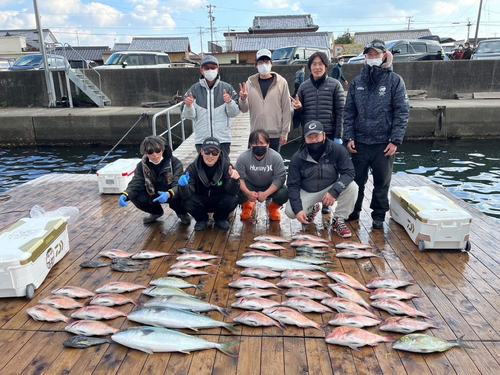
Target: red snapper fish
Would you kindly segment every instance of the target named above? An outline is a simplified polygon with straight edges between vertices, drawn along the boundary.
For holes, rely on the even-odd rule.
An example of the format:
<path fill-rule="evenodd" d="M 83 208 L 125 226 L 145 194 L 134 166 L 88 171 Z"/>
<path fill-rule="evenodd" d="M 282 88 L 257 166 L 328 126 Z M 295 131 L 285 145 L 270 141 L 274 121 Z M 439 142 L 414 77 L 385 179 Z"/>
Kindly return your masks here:
<path fill-rule="evenodd" d="M 190 260 L 180 260 L 171 266 L 171 268 L 202 268 L 211 266 L 215 265 L 211 263 L 206 261 Z"/>
<path fill-rule="evenodd" d="M 388 299 L 380 299 L 372 302 L 372 306 L 379 308 L 388 312 L 392 315 L 406 315 L 414 317 L 422 317 L 427 319 L 431 319 L 431 317 L 424 313 L 419 311 L 416 309 L 411 307 L 405 303 L 401 301 Z"/>
<path fill-rule="evenodd" d="M 257 297 L 241 297 L 230 306 L 237 308 L 249 310 L 263 310 L 267 308 L 275 307 L 276 306 L 280 306 L 280 302 L 273 301 L 265 298 Z"/>
<path fill-rule="evenodd" d="M 60 295 L 52 295 L 41 299 L 37 303 L 50 306 L 57 309 L 72 309 L 79 308 L 83 307 L 83 304 L 76 301 L 72 298 Z"/>
<path fill-rule="evenodd" d="M 254 238 L 254 241 L 262 242 L 277 243 L 288 243 L 289 241 L 281 237 L 276 236 L 272 235 L 266 235 L 260 235 Z"/>
<path fill-rule="evenodd" d="M 65 327 L 66 331 L 73 333 L 77 335 L 90 336 L 105 336 L 105 335 L 117 333 L 119 330 L 101 322 L 90 320 L 79 320 L 72 323 Z"/>
<path fill-rule="evenodd" d="M 206 261 L 216 259 L 220 259 L 223 257 L 219 255 L 215 255 L 204 253 L 186 253 L 182 255 L 177 257 L 176 260 L 191 260 Z"/>
<path fill-rule="evenodd" d="M 362 244 L 357 242 L 351 241 L 345 241 L 341 243 L 334 246 L 338 249 L 349 249 L 362 250 L 371 249 L 372 247 L 373 246 Z"/>
<path fill-rule="evenodd" d="M 413 280 L 409 281 L 395 278 L 391 278 L 377 277 L 379 278 L 375 278 L 368 282 L 367 287 L 368 288 L 374 289 L 379 288 L 385 288 L 394 289 L 407 286 L 410 285 L 416 284 L 417 283 Z"/>
<path fill-rule="evenodd" d="M 281 278 L 286 278 L 305 279 L 318 280 L 323 278 L 327 278 L 325 275 L 317 273 L 312 271 L 304 270 L 288 270 L 281 273 Z"/>
<path fill-rule="evenodd" d="M 268 289 L 248 288 L 244 288 L 235 294 L 236 297 L 265 297 L 274 295 L 278 295 L 278 293 Z"/>
<path fill-rule="evenodd" d="M 337 296 L 354 302 L 368 309 L 369 310 L 373 310 L 369 303 L 364 300 L 361 295 L 348 285 L 340 284 L 329 284 L 330 289 L 335 292 Z"/>
<path fill-rule="evenodd" d="M 327 243 L 321 241 L 305 240 L 297 240 L 289 244 L 293 247 L 300 247 L 319 248 L 327 248 L 329 247 Z"/>
<path fill-rule="evenodd" d="M 302 297 L 292 297 L 283 302 L 281 305 L 295 309 L 303 313 L 315 312 L 316 313 L 329 313 L 333 311 L 330 308 L 323 305 L 323 304 L 316 302 L 311 299 Z"/>
<path fill-rule="evenodd" d="M 98 293 L 122 293 L 135 291 L 141 289 L 145 289 L 148 287 L 141 285 L 132 283 L 124 282 L 111 282 L 107 284 L 96 289 L 97 294 Z"/>
<path fill-rule="evenodd" d="M 328 242 L 327 240 L 321 237 L 309 234 L 303 233 L 299 233 L 299 234 L 292 236 L 292 240 L 299 241 L 301 240 L 306 241 L 326 242 Z"/>
<path fill-rule="evenodd" d="M 382 299 L 405 300 L 416 298 L 421 298 L 424 296 L 420 294 L 415 294 L 395 289 L 381 288 L 383 289 L 377 289 L 371 293 L 370 298 L 371 300 Z"/>
<path fill-rule="evenodd" d="M 89 320 L 114 319 L 120 317 L 125 317 L 129 314 L 109 307 L 101 306 L 88 306 L 79 309 L 72 314 L 70 317 L 85 320 Z"/>
<path fill-rule="evenodd" d="M 258 250 L 267 251 L 271 251 L 284 250 L 286 249 L 282 246 L 278 245 L 274 243 L 270 243 L 259 241 L 261 242 L 256 242 L 250 245 L 249 248 Z"/>
<path fill-rule="evenodd" d="M 308 318 L 301 313 L 295 310 L 288 307 L 275 307 L 263 310 L 264 314 L 278 321 L 283 324 L 295 325 L 302 328 L 315 328 L 325 333 L 326 335 L 326 327 L 319 324 Z"/>
<path fill-rule="evenodd" d="M 280 277 L 281 273 L 265 269 L 251 268 L 247 268 L 241 272 L 241 275 L 244 276 L 252 277 L 261 279 L 270 278 L 275 278 Z"/>
<path fill-rule="evenodd" d="M 176 254 L 171 254 L 158 251 L 148 250 L 143 250 L 143 251 L 136 253 L 132 255 L 131 256 L 132 259 L 152 259 L 160 257 L 170 256 L 174 256 Z"/>
<path fill-rule="evenodd" d="M 71 286 L 65 286 L 54 290 L 53 289 L 51 293 L 55 295 L 61 295 L 66 296 L 72 298 L 83 298 L 92 297 L 96 294 L 84 288 L 83 288 Z"/>
<path fill-rule="evenodd" d="M 325 339 L 326 343 L 347 346 L 354 350 L 359 351 L 359 347 L 368 345 L 372 346 L 376 346 L 380 343 L 391 343 L 396 341 L 396 339 L 392 337 L 386 337 L 371 333 L 359 328 L 342 326 L 334 329 Z"/>
<path fill-rule="evenodd" d="M 103 251 L 98 254 L 102 256 L 103 257 L 107 257 L 111 259 L 122 258 L 129 258 L 134 254 L 122 250 L 116 249 L 109 249 Z"/>
<path fill-rule="evenodd" d="M 404 334 L 409 334 L 414 332 L 419 331 L 425 330 L 431 328 L 440 328 L 439 326 L 433 323 L 430 323 L 415 319 L 404 317 L 390 317 L 380 324 L 379 329 L 382 331 L 387 331 L 396 332 Z"/>
<path fill-rule="evenodd" d="M 345 273 L 341 272 L 327 272 L 327 276 L 334 280 L 338 283 L 347 285 L 355 289 L 362 290 L 366 292 L 371 292 L 371 290 L 367 288 L 353 277 Z"/>
<path fill-rule="evenodd" d="M 26 310 L 28 314 L 36 321 L 58 322 L 59 321 L 68 322 L 69 318 L 62 314 L 58 309 L 45 305 L 36 305 Z"/>
<path fill-rule="evenodd" d="M 339 298 L 331 297 L 333 298 L 328 298 L 321 301 L 321 303 L 326 305 L 336 310 L 341 313 L 351 313 L 359 315 L 367 316 L 374 319 L 378 319 L 379 317 L 373 313 L 366 309 L 362 307 L 356 303 L 343 298 Z"/>
<path fill-rule="evenodd" d="M 254 327 L 258 327 L 263 326 L 267 327 L 271 326 L 275 326 L 283 330 L 287 329 L 285 325 L 282 324 L 259 312 L 253 311 L 247 311 L 233 319 L 235 322 L 246 325 Z"/>
<path fill-rule="evenodd" d="M 279 289 L 276 285 L 270 282 L 254 278 L 248 277 L 243 277 L 241 278 L 236 280 L 228 284 L 229 287 L 242 289 L 247 288 L 257 288 L 261 289 L 274 288 Z"/>
<path fill-rule="evenodd" d="M 382 258 L 384 257 L 380 254 L 376 254 L 369 252 L 361 250 L 353 249 L 346 249 L 336 253 L 336 257 L 339 258 L 358 259 L 375 257 L 378 258 Z"/>
<path fill-rule="evenodd" d="M 263 251 L 253 250 L 255 251 L 250 251 L 243 254 L 242 256 L 245 257 L 252 257 L 256 256 L 263 257 L 278 257 L 278 256 L 273 254 L 264 252 Z"/>
<path fill-rule="evenodd" d="M 322 287 L 324 286 L 316 281 L 307 279 L 301 279 L 285 278 L 281 280 L 280 280 L 277 285 L 279 287 L 286 288 L 307 287 Z"/>
<path fill-rule="evenodd" d="M 331 325 L 344 326 L 348 326 L 352 327 L 359 328 L 374 326 L 379 325 L 383 319 L 381 318 L 376 319 L 361 315 L 354 314 L 350 313 L 340 313 L 335 315 L 335 317 L 329 321 L 330 326 Z"/>
<path fill-rule="evenodd" d="M 319 291 L 315 289 L 304 287 L 297 287 L 291 289 L 284 294 L 288 297 L 301 297 L 313 299 L 318 299 L 323 300 L 323 299 L 332 297 L 331 295 L 325 292 Z"/>

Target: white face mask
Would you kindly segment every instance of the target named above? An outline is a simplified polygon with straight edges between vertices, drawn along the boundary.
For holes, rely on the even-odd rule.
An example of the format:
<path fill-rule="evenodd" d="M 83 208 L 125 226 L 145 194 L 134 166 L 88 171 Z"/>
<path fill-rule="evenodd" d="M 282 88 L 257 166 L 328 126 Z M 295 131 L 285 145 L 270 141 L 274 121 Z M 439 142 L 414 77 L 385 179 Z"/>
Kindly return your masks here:
<path fill-rule="evenodd" d="M 381 66 L 383 59 L 381 58 L 370 59 L 366 58 L 366 61 L 367 65 L 372 66 Z"/>
<path fill-rule="evenodd" d="M 207 81 L 214 81 L 216 78 L 218 74 L 218 69 L 214 70 L 208 70 L 204 71 L 204 76 Z"/>
<path fill-rule="evenodd" d="M 337 63 L 340 65 L 341 66 L 345 63 L 342 61 Z"/>
<path fill-rule="evenodd" d="M 160 160 L 156 163 L 148 157 L 149 160 L 152 164 L 157 165 L 161 163 L 164 158 L 163 159 L 163 155 Z"/>
<path fill-rule="evenodd" d="M 267 64 L 262 64 L 257 66 L 258 71 L 260 75 L 265 76 L 266 76 L 271 72 L 272 66 L 273 65 L 269 64 L 265 63 Z"/>

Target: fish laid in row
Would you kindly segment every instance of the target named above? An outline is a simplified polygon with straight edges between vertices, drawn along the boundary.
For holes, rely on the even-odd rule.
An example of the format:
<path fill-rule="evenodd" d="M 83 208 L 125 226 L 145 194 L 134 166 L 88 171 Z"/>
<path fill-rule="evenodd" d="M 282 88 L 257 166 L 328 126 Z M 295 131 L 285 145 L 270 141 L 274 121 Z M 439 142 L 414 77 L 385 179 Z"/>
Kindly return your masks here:
<path fill-rule="evenodd" d="M 365 301 L 359 293 L 354 289 L 347 285 L 338 283 L 336 284 L 330 284 L 328 285 L 331 290 L 336 293 L 338 297 L 346 299 L 356 303 L 365 308 L 369 310 L 373 310 L 369 303 Z"/>
<path fill-rule="evenodd" d="M 104 319 L 108 320 L 113 319 L 120 317 L 126 317 L 129 313 L 124 312 L 104 306 L 97 306 L 89 306 L 81 308 L 72 313 L 71 316 L 73 318 L 85 320 L 100 320 Z"/>
<path fill-rule="evenodd" d="M 341 272 L 327 272 L 327 276 L 329 277 L 338 283 L 350 286 L 351 288 L 359 290 L 362 290 L 366 292 L 371 292 L 371 290 L 367 288 L 353 277 L 345 273 Z"/>
<path fill-rule="evenodd" d="M 191 253 L 208 254 L 205 251 L 196 249 L 188 248 L 180 248 L 176 251 L 181 254 Z"/>
<path fill-rule="evenodd" d="M 206 261 L 216 259 L 220 259 L 223 257 L 219 255 L 215 255 L 204 253 L 186 253 L 182 255 L 177 257 L 176 260 L 191 260 Z"/>
<path fill-rule="evenodd" d="M 305 279 L 318 280 L 320 279 L 327 278 L 325 275 L 317 273 L 312 271 L 304 270 L 288 270 L 282 273 L 281 274 L 281 278 L 286 278 Z"/>
<path fill-rule="evenodd" d="M 253 250 L 245 253 L 241 256 L 246 257 L 252 257 L 256 256 L 263 257 L 272 257 L 277 258 L 278 256 L 274 254 L 264 252 L 264 251 Z"/>
<path fill-rule="evenodd" d="M 212 273 L 209 273 L 201 270 L 190 268 L 176 268 L 169 270 L 166 275 L 173 276 L 186 277 L 195 276 L 199 276 L 212 275 Z"/>
<path fill-rule="evenodd" d="M 338 249 L 345 249 L 364 250 L 370 249 L 373 247 L 372 246 L 352 241 L 345 241 L 341 243 L 334 246 Z"/>
<path fill-rule="evenodd" d="M 283 246 L 275 244 L 276 243 L 260 242 L 255 242 L 249 246 L 249 248 L 257 250 L 267 251 L 271 251 L 286 250 Z"/>
<path fill-rule="evenodd" d="M 292 240 L 299 241 L 301 240 L 306 241 L 326 242 L 328 242 L 327 240 L 321 237 L 309 234 L 303 233 L 301 234 L 299 234 L 292 236 Z"/>
<path fill-rule="evenodd" d="M 403 280 L 395 278 L 387 278 L 379 277 L 373 279 L 367 283 L 366 287 L 372 289 L 387 288 L 391 289 L 395 289 L 411 285 L 416 284 L 416 282 L 412 280 L 412 281 Z"/>
<path fill-rule="evenodd" d="M 394 349 L 418 353 L 424 353 L 443 352 L 454 347 L 458 347 L 470 349 L 474 349 L 474 348 L 465 344 L 462 340 L 462 338 L 455 340 L 447 340 L 423 334 L 409 334 L 398 339 L 393 345 Z"/>
<path fill-rule="evenodd" d="M 297 240 L 289 244 L 293 247 L 301 247 L 320 248 L 327 248 L 329 247 L 327 243 L 322 241 L 306 240 Z"/>
<path fill-rule="evenodd" d="M 38 301 L 39 304 L 46 305 L 58 309 L 72 309 L 79 308 L 83 307 L 83 304 L 78 302 L 72 298 L 61 295 L 52 295 L 47 297 L 43 298 Z"/>
<path fill-rule="evenodd" d="M 339 258 L 358 259 L 375 257 L 378 258 L 383 258 L 383 255 L 379 254 L 376 254 L 369 252 L 361 250 L 353 249 L 346 249 L 336 253 L 336 257 Z"/>
<path fill-rule="evenodd" d="M 371 333 L 363 329 L 352 327 L 342 326 L 334 329 L 331 333 L 326 336 L 325 341 L 330 344 L 347 346 L 354 350 L 359 351 L 359 348 L 367 345 L 376 346 L 380 343 L 391 343 L 397 340 L 391 337 L 386 337 Z"/>
<path fill-rule="evenodd" d="M 109 307 L 116 306 L 124 305 L 130 303 L 136 306 L 139 305 L 138 301 L 119 294 L 105 293 L 101 293 L 103 294 L 98 294 L 92 298 L 88 305 L 96 305 Z"/>
<path fill-rule="evenodd" d="M 264 268 L 269 269 L 275 271 L 283 271 L 295 269 L 300 270 L 318 270 L 323 272 L 327 272 L 327 268 L 312 264 L 297 261 L 279 257 L 266 257 L 259 256 L 255 257 L 247 257 L 236 261 L 236 264 L 242 267 L 253 268 Z"/>
<path fill-rule="evenodd" d="M 388 312 L 392 315 L 406 315 L 414 317 L 422 317 L 427 319 L 431 319 L 431 317 L 424 313 L 423 313 L 401 301 L 388 299 L 380 299 L 372 302 L 372 306 L 376 307 L 380 309 Z"/>
<path fill-rule="evenodd" d="M 70 348 L 85 349 L 93 346 L 105 344 L 113 344 L 113 340 L 109 339 L 96 338 L 84 336 L 75 336 L 63 342 L 63 346 Z"/>
<path fill-rule="evenodd" d="M 171 254 L 157 251 L 149 250 L 143 250 L 143 251 L 136 253 L 132 254 L 131 257 L 133 259 L 151 259 L 168 256 L 174 256 L 174 254 Z"/>
<path fill-rule="evenodd" d="M 319 313 L 327 313 L 334 312 L 330 308 L 320 303 L 316 302 L 311 299 L 302 297 L 293 297 L 288 299 L 281 304 L 283 306 L 289 307 L 299 311 L 303 313 L 308 313 L 312 312 Z"/>
<path fill-rule="evenodd" d="M 265 297 L 269 296 L 278 295 L 278 293 L 274 292 L 275 291 L 269 289 L 249 288 L 244 288 L 235 294 L 236 297 Z"/>
<path fill-rule="evenodd" d="M 266 235 L 260 235 L 254 238 L 254 241 L 260 242 L 279 243 L 286 243 L 291 242 L 281 237 L 270 235 L 264 234 Z"/>
<path fill-rule="evenodd" d="M 166 307 L 179 309 L 186 310 L 194 312 L 204 312 L 216 310 L 226 317 L 231 317 L 227 312 L 227 308 L 223 308 L 206 302 L 191 298 L 187 297 L 179 296 L 168 296 L 166 297 L 157 297 L 148 301 L 144 303 L 144 307 Z"/>
<path fill-rule="evenodd" d="M 314 280 L 306 279 L 285 278 L 281 280 L 276 284 L 279 287 L 286 288 L 307 287 L 323 287 L 323 285 Z"/>
<path fill-rule="evenodd" d="M 69 318 L 62 314 L 58 309 L 45 305 L 37 305 L 27 309 L 27 314 L 29 315 L 36 321 L 58 322 L 59 321 L 68 322 Z"/>
<path fill-rule="evenodd" d="M 72 298 L 86 298 L 95 296 L 95 293 L 83 288 L 71 286 L 64 286 L 51 291 L 52 294 L 66 296 Z"/>
<path fill-rule="evenodd" d="M 395 289 L 383 288 L 381 289 L 377 289 L 371 293 L 370 298 L 371 300 L 382 299 L 405 300 L 416 298 L 421 298 L 424 296 L 420 294 L 415 294 Z"/>
<path fill-rule="evenodd" d="M 285 325 L 259 312 L 255 311 L 247 311 L 233 319 L 235 322 L 246 325 L 254 327 L 262 327 L 260 326 L 267 327 L 274 326 L 279 328 L 283 330 L 287 329 Z"/>
<path fill-rule="evenodd" d="M 255 278 L 249 277 L 242 277 L 228 284 L 229 287 L 242 289 L 247 288 L 257 288 L 261 289 L 274 288 L 279 289 L 276 285 L 270 282 Z"/>
<path fill-rule="evenodd" d="M 267 315 L 283 324 L 294 325 L 303 328 L 314 328 L 319 330 L 326 334 L 326 327 L 319 324 L 303 315 L 303 314 L 295 310 L 288 307 L 275 307 L 263 310 L 263 314 Z"/>
<path fill-rule="evenodd" d="M 308 255 L 301 255 L 296 257 L 292 259 L 295 261 L 316 265 L 330 264 L 334 264 L 334 262 L 329 261 L 312 256 Z"/>
<path fill-rule="evenodd" d="M 236 300 L 231 306 L 237 308 L 248 310 L 262 310 L 273 307 L 280 306 L 280 303 L 275 301 L 260 297 L 243 297 Z"/>
<path fill-rule="evenodd" d="M 192 295 L 181 289 L 173 287 L 166 286 L 162 287 L 156 286 L 152 286 L 141 292 L 151 297 L 170 296 L 174 296 L 174 295 L 187 297 L 191 298 L 200 299 L 205 298 L 206 294 Z"/>
<path fill-rule="evenodd" d="M 332 297 L 334 298 L 328 298 L 321 301 L 321 303 L 326 305 L 336 310 L 341 313 L 351 313 L 370 317 L 374 319 L 378 319 L 378 316 L 366 309 L 362 307 L 356 303 L 343 298 L 338 298 Z"/>
<path fill-rule="evenodd" d="M 85 261 L 79 264 L 81 265 L 78 265 L 82 268 L 95 268 L 108 267 L 112 264 L 106 262 L 90 261 Z"/>
<path fill-rule="evenodd" d="M 150 263 L 141 262 L 126 258 L 114 258 L 116 259 L 112 259 L 112 263 L 115 264 L 120 264 L 126 266 L 139 267 L 137 266 L 145 267 L 149 266 Z"/>
<path fill-rule="evenodd" d="M 121 293 L 132 292 L 141 289 L 146 289 L 147 287 L 145 286 L 133 283 L 123 282 L 111 282 L 107 284 L 96 289 L 97 294 L 98 293 Z"/>
<path fill-rule="evenodd" d="M 282 275 L 278 272 L 273 271 L 265 269 L 251 268 L 247 268 L 241 272 L 241 275 L 250 277 L 262 279 L 269 278 L 276 278 L 281 276 Z"/>
<path fill-rule="evenodd" d="M 288 291 L 284 294 L 288 297 L 302 297 L 306 298 L 324 300 L 322 299 L 333 297 L 329 294 L 315 289 L 304 287 L 296 287 L 298 288 L 293 288 Z"/>
<path fill-rule="evenodd" d="M 185 280 L 174 277 L 163 277 L 151 281 L 150 284 L 151 285 L 162 287 L 172 287 L 181 289 L 194 288 L 198 290 L 201 290 L 205 284 L 201 283 L 196 285 L 188 283 Z"/>
<path fill-rule="evenodd" d="M 200 260 L 180 260 L 171 266 L 172 270 L 174 268 L 202 268 L 211 266 L 215 266 L 215 265 L 209 262 Z"/>
<path fill-rule="evenodd" d="M 335 315 L 335 317 L 329 321 L 329 325 L 346 326 L 359 328 L 375 326 L 381 324 L 383 318 L 374 318 L 356 314 L 350 313 L 340 313 Z"/>
<path fill-rule="evenodd" d="M 133 268 L 120 263 L 112 263 L 111 265 L 111 269 L 118 272 L 122 272 L 126 273 L 137 272 L 142 271 L 146 269 L 145 267 L 139 268 Z"/>
<path fill-rule="evenodd" d="M 441 328 L 434 323 L 430 323 L 415 319 L 404 317 L 390 317 L 380 324 L 379 329 L 382 331 L 388 331 L 401 333 L 405 334 L 409 334 L 414 332 L 419 331 L 425 330 L 431 328 Z"/>
<path fill-rule="evenodd" d="M 119 330 L 99 321 L 87 320 L 79 320 L 72 323 L 65 327 L 66 331 L 73 333 L 77 335 L 90 336 L 103 336 L 111 334 L 117 333 Z"/>

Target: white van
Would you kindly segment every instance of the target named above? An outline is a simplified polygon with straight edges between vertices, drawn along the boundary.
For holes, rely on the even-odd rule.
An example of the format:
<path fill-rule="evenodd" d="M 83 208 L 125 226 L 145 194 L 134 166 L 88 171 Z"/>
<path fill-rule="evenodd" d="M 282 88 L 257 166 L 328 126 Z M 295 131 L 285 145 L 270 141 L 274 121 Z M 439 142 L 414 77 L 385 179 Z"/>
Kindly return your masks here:
<path fill-rule="evenodd" d="M 132 68 L 136 69 L 155 68 L 171 68 L 171 62 L 168 54 L 159 52 L 133 51 L 119 51 L 121 52 L 116 52 L 111 55 L 104 65 L 95 67 L 96 70 L 105 69 L 115 69 Z"/>
<path fill-rule="evenodd" d="M 329 48 L 319 47 L 293 46 L 289 47 L 285 47 L 276 49 L 272 55 L 272 60 L 274 65 L 306 65 L 310 56 L 316 52 L 322 52 L 326 54 L 329 62 L 331 59 L 331 54 Z"/>

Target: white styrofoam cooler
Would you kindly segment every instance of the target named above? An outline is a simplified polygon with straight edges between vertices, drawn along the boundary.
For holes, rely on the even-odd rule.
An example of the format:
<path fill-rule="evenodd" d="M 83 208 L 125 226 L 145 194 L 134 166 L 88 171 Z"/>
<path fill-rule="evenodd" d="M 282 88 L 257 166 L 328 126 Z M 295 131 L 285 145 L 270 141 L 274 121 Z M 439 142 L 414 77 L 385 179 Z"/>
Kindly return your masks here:
<path fill-rule="evenodd" d="M 0 234 L 0 297 L 14 297 L 25 296 L 32 298 L 36 289 L 40 286 L 54 265 L 63 258 L 69 250 L 69 242 L 66 219 L 61 217 L 44 217 L 40 218 L 23 218 Z"/>
<path fill-rule="evenodd" d="M 469 234 L 472 216 L 458 206 L 451 200 L 429 187 L 392 187 L 391 192 L 391 201 L 390 208 L 392 218 L 405 228 L 412 241 L 417 244 L 420 250 L 431 249 L 461 249 L 470 250 Z"/>
<path fill-rule="evenodd" d="M 138 158 L 131 159 L 119 159 L 109 164 L 97 171 L 99 191 L 102 194 L 121 194 L 126 188 L 133 177 L 136 166 L 142 160 Z"/>

